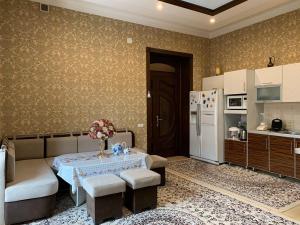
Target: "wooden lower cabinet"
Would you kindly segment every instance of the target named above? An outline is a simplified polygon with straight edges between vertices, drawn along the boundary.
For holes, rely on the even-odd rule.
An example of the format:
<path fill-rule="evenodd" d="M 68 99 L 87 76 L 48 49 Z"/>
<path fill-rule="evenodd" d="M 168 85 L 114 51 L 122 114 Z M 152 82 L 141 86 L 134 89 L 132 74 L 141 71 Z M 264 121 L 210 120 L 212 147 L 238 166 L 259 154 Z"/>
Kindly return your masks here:
<path fill-rule="evenodd" d="M 234 165 L 246 166 L 247 162 L 246 147 L 247 147 L 246 142 L 230 140 L 225 140 L 225 161 L 229 163 L 236 164 Z"/>
<path fill-rule="evenodd" d="M 295 168 L 296 166 L 295 171 L 295 177 L 298 179 L 300 179 L 300 155 L 298 154 L 295 155 L 295 161 L 296 163 Z M 300 139 L 296 139 L 295 142 L 295 146 L 296 148 L 300 148 Z"/>
<path fill-rule="evenodd" d="M 265 135 L 255 134 L 248 133 L 248 167 L 250 167 L 266 171 L 269 171 L 269 136 Z"/>
<path fill-rule="evenodd" d="M 296 155 L 296 173 L 295 177 L 298 179 L 300 179 L 300 155 Z"/>
<path fill-rule="evenodd" d="M 281 175 L 292 177 L 294 176 L 294 139 L 290 138 L 280 137 L 275 136 L 271 136 L 269 137 L 270 143 L 270 171 Z"/>

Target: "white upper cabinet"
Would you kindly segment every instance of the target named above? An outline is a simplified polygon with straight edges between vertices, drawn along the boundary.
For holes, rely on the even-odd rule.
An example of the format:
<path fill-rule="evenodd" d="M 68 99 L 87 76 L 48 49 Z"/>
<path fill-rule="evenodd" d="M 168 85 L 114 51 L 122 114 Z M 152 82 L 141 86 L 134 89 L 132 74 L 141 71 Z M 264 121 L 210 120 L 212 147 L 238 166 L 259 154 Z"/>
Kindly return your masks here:
<path fill-rule="evenodd" d="M 282 94 L 283 102 L 300 102 L 300 63 L 297 63 L 293 64 L 283 65 L 283 79 Z"/>
<path fill-rule="evenodd" d="M 247 93 L 247 92 L 246 86 L 247 88 L 247 70 L 239 70 L 237 71 L 226 72 L 224 75 L 224 95 L 245 94 Z"/>
<path fill-rule="evenodd" d="M 255 85 L 256 87 L 261 86 L 280 86 L 282 83 L 282 66 L 278 66 L 274 67 L 271 67 L 260 69 L 255 70 Z"/>
<path fill-rule="evenodd" d="M 202 83 L 202 90 L 205 91 L 215 89 L 223 89 L 224 87 L 224 75 L 217 75 L 219 76 L 214 76 L 203 78 Z"/>

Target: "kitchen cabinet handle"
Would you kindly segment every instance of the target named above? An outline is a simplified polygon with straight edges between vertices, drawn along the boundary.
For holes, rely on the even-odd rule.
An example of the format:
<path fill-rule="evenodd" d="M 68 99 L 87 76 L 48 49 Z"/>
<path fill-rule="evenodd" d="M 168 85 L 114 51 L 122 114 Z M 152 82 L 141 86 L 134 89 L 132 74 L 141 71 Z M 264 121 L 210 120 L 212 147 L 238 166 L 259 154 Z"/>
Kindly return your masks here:
<path fill-rule="evenodd" d="M 272 83 L 274 82 L 266 82 L 262 83 L 262 85 L 274 84 Z"/>

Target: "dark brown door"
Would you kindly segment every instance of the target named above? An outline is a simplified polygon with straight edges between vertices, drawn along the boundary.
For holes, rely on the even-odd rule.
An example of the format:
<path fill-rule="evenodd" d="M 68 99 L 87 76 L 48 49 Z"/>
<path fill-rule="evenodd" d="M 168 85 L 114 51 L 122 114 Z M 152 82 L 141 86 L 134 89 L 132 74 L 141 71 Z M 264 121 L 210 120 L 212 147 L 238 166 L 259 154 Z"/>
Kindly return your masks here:
<path fill-rule="evenodd" d="M 150 48 L 146 48 L 146 70 L 147 90 L 146 88 L 147 98 L 147 153 L 151 154 L 155 154 L 167 157 L 170 156 L 189 156 L 189 93 L 192 89 L 193 67 L 193 55 L 186 53 Z"/>
<path fill-rule="evenodd" d="M 179 100 L 178 77 L 176 72 L 170 72 L 152 71 L 150 72 L 152 99 L 152 152 L 166 157 L 176 155 L 178 149 L 179 113 Z"/>
<path fill-rule="evenodd" d="M 268 136 L 264 135 L 254 134 L 249 134 L 248 137 L 248 167 L 250 167 L 260 169 L 265 171 L 269 171 L 269 149 Z"/>
<path fill-rule="evenodd" d="M 294 177 L 294 139 L 290 138 L 271 136 L 270 137 L 270 171 L 273 172 L 286 176 Z"/>

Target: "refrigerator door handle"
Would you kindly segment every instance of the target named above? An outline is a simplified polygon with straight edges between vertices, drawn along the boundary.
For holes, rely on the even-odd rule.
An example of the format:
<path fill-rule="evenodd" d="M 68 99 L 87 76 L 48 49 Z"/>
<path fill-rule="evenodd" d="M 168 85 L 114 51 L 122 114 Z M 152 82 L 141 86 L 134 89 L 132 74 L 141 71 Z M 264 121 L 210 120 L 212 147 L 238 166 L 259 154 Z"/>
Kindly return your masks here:
<path fill-rule="evenodd" d="M 200 115 L 201 117 L 200 112 L 200 104 L 197 104 L 197 109 L 196 122 L 196 126 L 197 136 L 200 136 L 201 132 L 200 123 Z"/>

